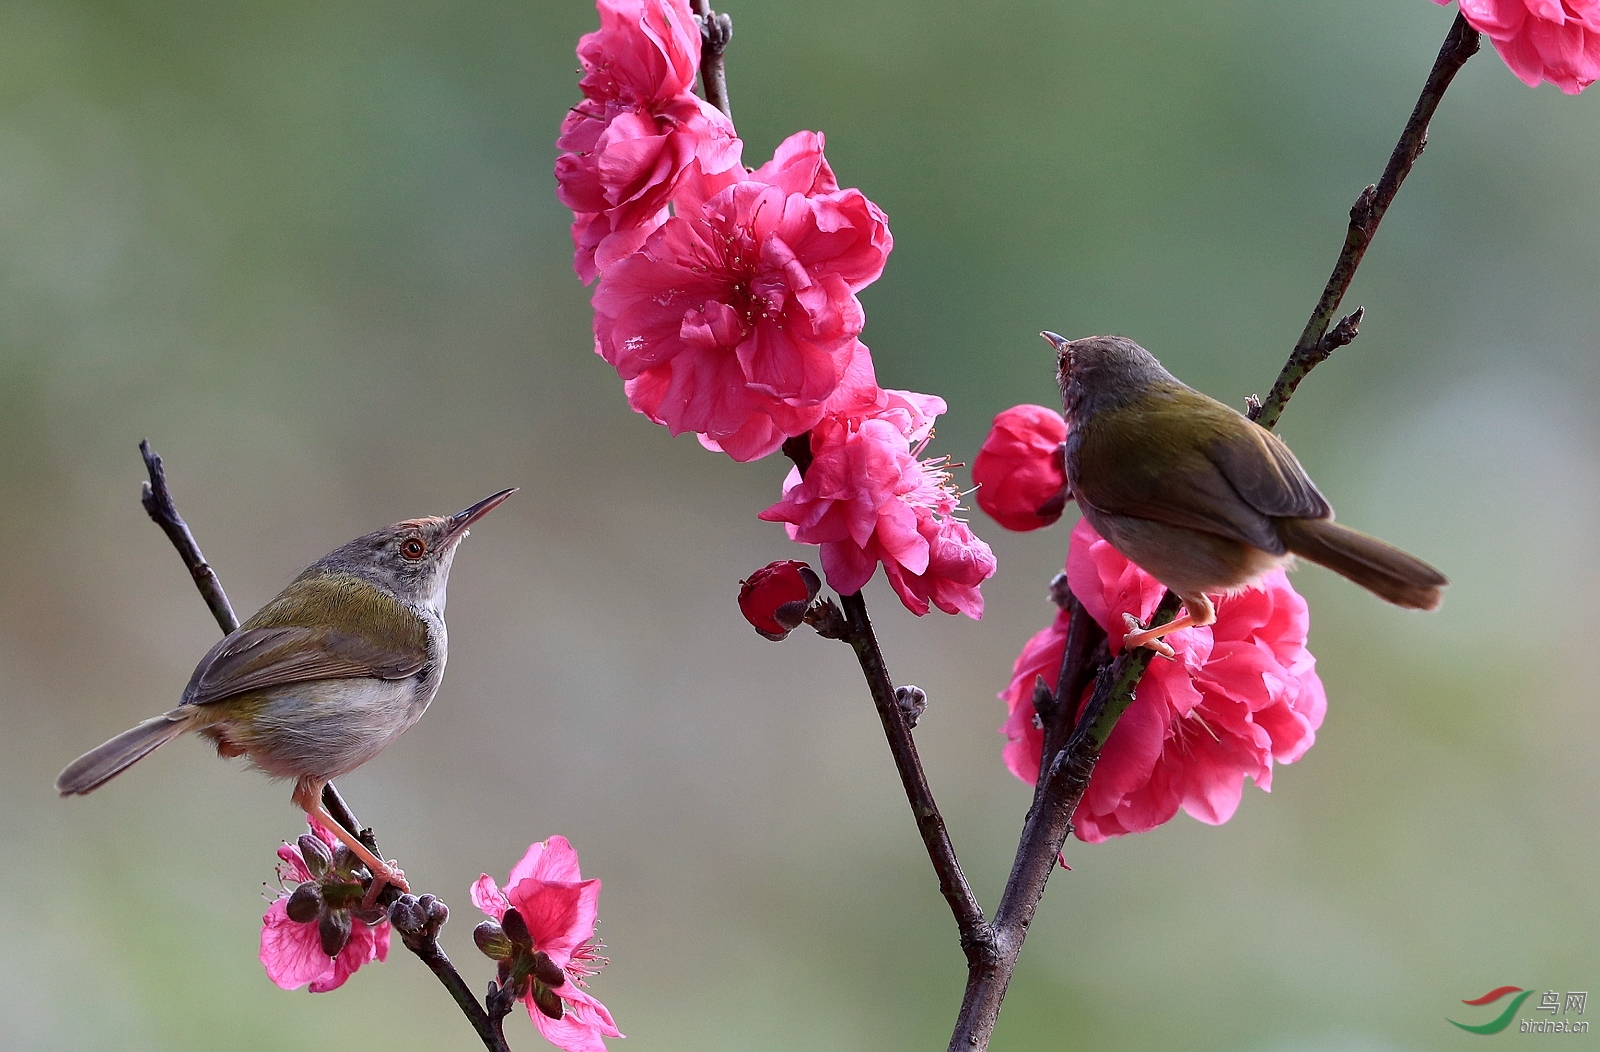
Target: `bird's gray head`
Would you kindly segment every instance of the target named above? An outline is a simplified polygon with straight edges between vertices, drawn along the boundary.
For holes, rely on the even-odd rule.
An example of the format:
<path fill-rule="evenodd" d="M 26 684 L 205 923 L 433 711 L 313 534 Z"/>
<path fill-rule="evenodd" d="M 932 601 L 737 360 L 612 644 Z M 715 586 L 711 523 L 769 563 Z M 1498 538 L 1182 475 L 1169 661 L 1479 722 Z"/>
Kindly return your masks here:
<path fill-rule="evenodd" d="M 1067 420 L 1086 417 L 1102 409 L 1112 408 L 1128 403 L 1155 384 L 1178 383 L 1153 355 L 1132 340 L 1119 336 L 1094 336 L 1072 341 L 1047 330 L 1040 335 L 1057 351 L 1058 379 Z"/>
<path fill-rule="evenodd" d="M 452 516 L 411 519 L 377 530 L 346 543 L 313 564 L 305 573 L 344 573 L 367 580 L 407 604 L 443 615 L 448 577 L 457 545 L 467 534 L 469 526 L 517 491 L 514 487 L 495 494 Z"/>

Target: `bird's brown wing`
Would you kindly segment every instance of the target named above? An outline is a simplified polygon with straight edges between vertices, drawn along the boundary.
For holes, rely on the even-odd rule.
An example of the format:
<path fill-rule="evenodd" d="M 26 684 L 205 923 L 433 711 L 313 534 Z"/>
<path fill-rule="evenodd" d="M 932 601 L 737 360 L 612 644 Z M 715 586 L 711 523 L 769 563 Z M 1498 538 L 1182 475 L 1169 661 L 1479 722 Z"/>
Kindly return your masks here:
<path fill-rule="evenodd" d="M 1332 509 L 1288 447 L 1275 435 L 1251 421 L 1250 427 L 1237 429 L 1218 439 L 1210 448 L 1210 456 L 1244 500 L 1261 513 L 1273 517 L 1325 519 L 1334 517 Z"/>
<path fill-rule="evenodd" d="M 365 638 L 331 630 L 293 626 L 241 629 L 222 640 L 202 659 L 184 693 L 181 704 L 202 705 L 268 687 L 314 680 L 357 678 L 402 679 L 419 671 L 427 662 L 427 650 L 392 651 Z"/>
<path fill-rule="evenodd" d="M 1224 404 L 1185 387 L 1154 392 L 1135 405 L 1100 411 L 1083 432 L 1078 453 L 1079 475 L 1071 480 L 1079 499 L 1100 511 L 1157 521 L 1229 537 L 1277 555 L 1287 551 L 1272 520 L 1276 517 L 1327 518 L 1332 512 L 1286 445 Z"/>
<path fill-rule="evenodd" d="M 207 704 L 254 690 L 291 683 L 325 679 L 364 678 L 401 679 L 419 672 L 429 661 L 427 630 L 419 618 L 368 584 L 344 575 L 303 576 L 234 632 L 215 645 L 199 663 L 182 698 L 182 704 Z"/>

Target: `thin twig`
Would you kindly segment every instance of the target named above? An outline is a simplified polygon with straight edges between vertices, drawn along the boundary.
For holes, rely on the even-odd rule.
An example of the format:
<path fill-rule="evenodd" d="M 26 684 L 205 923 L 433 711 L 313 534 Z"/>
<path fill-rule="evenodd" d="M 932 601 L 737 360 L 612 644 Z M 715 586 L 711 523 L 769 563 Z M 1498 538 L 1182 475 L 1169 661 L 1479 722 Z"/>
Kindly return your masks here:
<path fill-rule="evenodd" d="M 940 887 L 956 921 L 961 945 L 970 963 L 992 954 L 992 935 L 981 906 L 966 879 L 923 770 L 905 708 L 898 702 L 896 690 L 885 663 L 861 592 L 841 596 L 842 624 L 826 620 L 826 637 L 843 639 L 853 647 L 881 721 L 902 784 Z M 812 462 L 809 433 L 787 439 L 782 448 L 804 478 Z"/>
<path fill-rule="evenodd" d="M 1031 920 L 1071 828 L 1071 816 L 1081 801 L 1096 762 L 1118 719 L 1134 699 L 1136 688 L 1154 653 L 1141 648 L 1123 653 L 1099 671 L 1095 691 L 1058 751 L 1050 752 L 1051 727 L 1044 727 L 1047 750 L 1041 762 L 1041 775 L 1013 865 L 993 921 L 994 956 L 969 963 L 968 984 L 948 1052 L 980 1052 L 987 1047 Z M 1356 338 L 1364 310 L 1357 308 L 1331 331 L 1327 330 L 1386 209 L 1425 143 L 1427 124 L 1455 73 L 1478 48 L 1478 35 L 1458 14 L 1379 184 L 1365 189 L 1353 210 L 1345 246 L 1312 317 L 1264 403 L 1251 402 L 1251 417 L 1266 428 L 1274 426 L 1301 379 L 1335 350 Z M 1054 724 L 1066 720 L 1074 694 L 1062 694 L 1083 675 L 1070 633 L 1053 707 Z M 1152 617 L 1151 624 L 1165 624 L 1177 614 L 1182 601 L 1168 590 Z"/>
<path fill-rule="evenodd" d="M 887 670 L 861 592 L 840 597 L 848 628 L 846 638 L 855 651 L 885 733 L 897 769 L 943 895 L 949 905 L 958 928 L 961 945 L 970 962 L 983 957 L 993 938 L 981 907 L 960 866 L 943 819 L 928 784 L 904 710 L 897 702 L 895 689 Z"/>
<path fill-rule="evenodd" d="M 724 64 L 724 52 L 733 35 L 731 16 L 724 13 L 720 14 L 713 11 L 708 0 L 693 0 L 693 8 L 702 38 L 701 79 L 704 98 L 731 119 L 731 106 L 728 94 Z"/>
<path fill-rule="evenodd" d="M 1379 182 L 1364 188 L 1351 210 L 1347 236 L 1329 280 L 1298 341 L 1255 419 L 1269 429 L 1276 423 L 1290 396 L 1307 374 L 1335 348 L 1323 345 L 1323 338 L 1388 207 L 1426 143 L 1428 124 L 1451 81 L 1465 62 L 1480 48 L 1480 36 L 1458 11 L 1410 117 L 1393 150 Z M 1359 324 L 1359 311 L 1353 316 Z"/>
<path fill-rule="evenodd" d="M 140 451 L 149 475 L 149 481 L 142 485 L 141 503 L 147 513 L 168 537 L 191 574 L 202 597 L 225 635 L 236 631 L 240 623 L 232 608 L 216 573 L 206 561 L 190 529 L 177 510 L 168 486 L 161 458 L 146 439 L 140 442 Z"/>
<path fill-rule="evenodd" d="M 150 478 L 142 487 L 141 504 L 174 545 L 224 634 L 235 632 L 240 625 L 215 571 L 206 563 L 195 538 L 175 506 L 160 457 L 145 439 L 139 447 Z M 491 1052 L 509 1052 L 497 1025 L 491 1027 L 489 1018 L 436 941 L 438 926 L 443 924 L 442 916 L 427 938 L 418 937 L 417 946 L 402 930 L 402 941 L 433 971 L 462 1009 Z M 376 836 L 362 825 L 331 782 L 324 786 L 322 803 L 332 817 L 377 854 Z M 444 904 L 430 896 L 422 897 L 442 909 Z"/>

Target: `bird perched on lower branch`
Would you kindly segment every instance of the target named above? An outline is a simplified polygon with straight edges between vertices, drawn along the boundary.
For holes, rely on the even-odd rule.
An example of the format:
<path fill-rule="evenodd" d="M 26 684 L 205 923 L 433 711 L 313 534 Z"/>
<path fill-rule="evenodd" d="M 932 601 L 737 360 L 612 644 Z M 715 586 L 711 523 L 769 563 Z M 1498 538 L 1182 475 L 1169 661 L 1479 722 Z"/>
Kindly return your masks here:
<path fill-rule="evenodd" d="M 192 730 L 212 740 L 222 757 L 244 756 L 270 776 L 295 779 L 294 803 L 344 841 L 372 870 L 375 890 L 384 882 L 409 891 L 401 871 L 382 860 L 322 809 L 323 786 L 370 760 L 420 718 L 442 682 L 448 649 L 444 613 L 448 578 L 456 548 L 472 524 L 516 491 L 508 488 L 455 515 L 408 520 L 359 537 L 318 560 L 281 593 L 208 651 L 196 668 L 178 706 L 115 737 L 73 761 L 59 775 L 55 786 L 62 795 L 87 794 L 178 735 Z"/>
<path fill-rule="evenodd" d="M 1144 348 L 1124 337 L 1098 336 L 1071 341 L 1047 331 L 1041 334 L 1057 350 L 1059 383 L 1069 429 L 1064 452 L 1068 484 L 1086 519 L 1111 545 L 1182 598 L 1185 613 L 1166 624 L 1145 629 L 1131 618 L 1125 647 L 1148 646 L 1171 656 L 1160 637 L 1186 627 L 1212 624 L 1216 610 L 1207 595 L 1238 590 L 1296 555 L 1331 569 L 1391 603 L 1429 611 L 1439 606 L 1447 579 L 1434 568 L 1394 546 L 1334 522 L 1333 510 L 1283 441 L 1236 410 L 1178 381 Z"/>

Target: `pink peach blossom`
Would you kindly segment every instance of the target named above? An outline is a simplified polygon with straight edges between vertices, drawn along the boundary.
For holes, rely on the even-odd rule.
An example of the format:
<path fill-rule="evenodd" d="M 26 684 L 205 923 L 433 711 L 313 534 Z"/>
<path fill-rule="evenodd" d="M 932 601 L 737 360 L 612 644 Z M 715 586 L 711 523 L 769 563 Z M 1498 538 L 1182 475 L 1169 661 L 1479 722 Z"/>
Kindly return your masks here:
<path fill-rule="evenodd" d="M 945 408 L 941 399 L 909 392 L 881 391 L 871 408 L 825 418 L 810 432 L 811 463 L 803 478 L 797 469 L 790 472 L 781 501 L 759 514 L 761 519 L 786 523 L 791 540 L 820 545 L 822 566 L 830 584 L 843 595 L 860 591 L 881 561 L 892 586 L 908 609 L 921 616 L 933 605 L 944 611 L 979 618 L 984 607 L 977 586 L 996 569 L 991 550 L 956 517 L 959 501 L 942 458 L 919 460 L 919 455 L 931 435 L 934 416 Z"/>
<path fill-rule="evenodd" d="M 1063 454 L 1067 425 L 1060 413 L 1039 405 L 1017 405 L 995 416 L 992 427 L 973 463 L 972 476 L 979 488 L 975 497 L 979 506 L 1006 530 L 1029 531 L 1052 524 L 1061 516 L 1068 496 Z"/>
<path fill-rule="evenodd" d="M 283 893 L 272 903 L 263 918 L 259 957 L 271 980 L 282 989 L 294 989 L 308 984 L 312 994 L 338 989 L 362 964 L 386 960 L 391 936 L 389 919 L 380 912 L 363 920 L 359 908 L 352 909 L 362 896 L 362 886 L 347 872 L 335 868 L 314 874 L 299 846 L 284 844 L 278 850 L 278 874 Z M 310 884 L 318 886 L 317 912 L 309 920 L 297 921 L 289 916 L 290 885 Z M 335 955 L 328 954 L 318 923 L 329 910 L 343 914 L 349 926 L 349 936 Z M 310 822 L 311 832 L 328 848 L 328 854 L 336 857 L 342 845 L 320 822 Z"/>
<path fill-rule="evenodd" d="M 581 878 L 577 853 L 563 836 L 555 836 L 532 845 L 511 871 L 504 890 L 486 873 L 471 886 L 471 901 L 498 923 L 506 919 L 507 910 L 516 909 L 532 938 L 532 949 L 544 954 L 565 976 L 564 982 L 551 990 L 561 1003 L 560 1018 L 553 1018 L 537 1006 L 532 985 L 523 996 L 530 1015 L 541 1036 L 566 1052 L 605 1052 L 604 1037 L 622 1037 L 606 1007 L 585 990 L 586 980 L 607 963 L 599 954 L 595 937 L 600 880 Z"/>
<path fill-rule="evenodd" d="M 640 250 L 604 269 L 594 300 L 596 349 L 625 379 L 631 406 L 678 434 L 693 431 L 740 462 L 760 458 L 816 425 L 843 392 L 851 401 L 870 400 L 869 393 L 847 381 L 871 367 L 859 363 L 864 315 L 856 293 L 879 276 L 893 242 L 883 213 L 856 190 L 837 190 L 821 153 L 822 137 L 802 133 L 783 144 L 773 162 L 738 182 L 706 175 L 696 166 L 677 199 L 679 212 L 650 235 Z"/>
<path fill-rule="evenodd" d="M 602 28 L 581 38 L 577 52 L 585 73 L 579 85 L 586 98 L 565 117 L 557 145 L 563 152 L 556 164 L 559 199 L 574 211 L 575 268 L 586 284 L 613 261 L 637 249 L 666 218 L 665 207 L 693 161 L 710 173 L 738 172 L 741 145 L 728 118 L 692 93 L 700 52 L 700 35 L 686 0 L 598 0 Z"/>
<path fill-rule="evenodd" d="M 1180 808 L 1204 823 L 1219 824 L 1229 819 L 1239 804 L 1246 775 L 1270 792 L 1273 764 L 1296 761 L 1313 743 L 1326 709 L 1326 697 L 1305 644 L 1309 619 L 1306 605 L 1279 570 L 1235 595 L 1217 597 L 1217 621 L 1213 626 L 1183 630 L 1166 637 L 1176 652 L 1175 660 L 1155 659 L 1106 744 L 1073 820 L 1077 837 L 1088 842 L 1153 828 L 1171 819 Z M 1146 622 L 1165 590 L 1080 520 L 1072 535 L 1067 568 L 1070 589 L 1108 635 L 1113 653 L 1120 653 L 1126 612 Z M 1009 705 L 1004 756 L 1008 768 L 1025 782 L 1037 781 L 1043 735 L 1033 722 L 1032 693 L 1036 675 L 1054 689 L 1065 642 L 1067 618 L 1062 615 L 1027 643 L 1014 666 L 1012 682 L 1001 696 Z"/>
<path fill-rule="evenodd" d="M 1460 11 L 1470 25 L 1490 38 L 1496 50 L 1516 76 L 1531 87 L 1548 80 L 1566 94 L 1577 94 L 1600 77 L 1600 0 L 1460 0 Z M 1434 0 L 1443 5 L 1451 0 Z"/>

